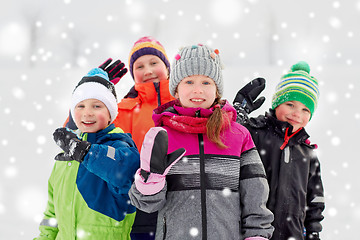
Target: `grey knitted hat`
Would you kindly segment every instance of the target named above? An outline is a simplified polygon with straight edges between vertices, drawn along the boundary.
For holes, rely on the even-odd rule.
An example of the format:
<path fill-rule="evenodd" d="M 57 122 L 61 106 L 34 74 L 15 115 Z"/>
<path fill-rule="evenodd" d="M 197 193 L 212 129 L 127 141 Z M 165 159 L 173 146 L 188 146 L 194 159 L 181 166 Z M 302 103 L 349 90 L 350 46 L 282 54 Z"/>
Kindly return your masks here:
<path fill-rule="evenodd" d="M 221 61 L 219 56 L 219 52 L 217 49 L 213 50 L 207 46 L 199 44 L 182 48 L 176 56 L 171 68 L 170 76 L 169 89 L 172 96 L 175 96 L 176 89 L 179 83 L 185 78 L 189 76 L 196 75 L 203 75 L 207 76 L 212 79 L 215 83 L 217 87 L 218 91 L 221 96 L 223 95 L 223 87 L 222 66 Z"/>

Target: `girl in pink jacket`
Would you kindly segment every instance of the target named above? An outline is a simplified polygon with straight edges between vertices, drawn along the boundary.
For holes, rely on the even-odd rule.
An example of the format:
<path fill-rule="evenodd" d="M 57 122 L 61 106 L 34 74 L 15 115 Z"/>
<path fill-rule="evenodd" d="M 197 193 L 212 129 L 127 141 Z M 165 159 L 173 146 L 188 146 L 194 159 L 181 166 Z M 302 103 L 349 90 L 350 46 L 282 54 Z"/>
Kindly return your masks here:
<path fill-rule="evenodd" d="M 269 190 L 263 166 L 250 134 L 247 129 L 235 122 L 236 118 L 236 110 L 226 101 L 220 99 L 223 92 L 223 83 L 221 65 L 218 51 L 203 45 L 195 45 L 181 49 L 177 55 L 171 69 L 169 89 L 171 94 L 177 99 L 155 109 L 153 117 L 156 127 L 150 129 L 146 135 L 142 146 L 140 167 L 135 176 L 135 180 L 129 193 L 132 204 L 143 211 L 148 212 L 159 211 L 157 224 L 156 239 L 232 239 L 263 240 L 271 238 L 273 230 L 271 224 L 274 215 L 265 207 Z"/>

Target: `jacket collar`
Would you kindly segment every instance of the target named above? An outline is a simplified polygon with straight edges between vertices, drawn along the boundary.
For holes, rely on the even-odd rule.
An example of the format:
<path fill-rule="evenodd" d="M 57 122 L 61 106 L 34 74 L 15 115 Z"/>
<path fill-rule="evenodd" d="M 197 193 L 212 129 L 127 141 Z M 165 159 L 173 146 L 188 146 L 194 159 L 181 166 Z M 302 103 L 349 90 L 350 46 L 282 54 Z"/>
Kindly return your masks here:
<path fill-rule="evenodd" d="M 137 92 L 138 92 L 138 96 L 142 102 L 145 102 L 156 101 L 159 89 L 160 89 L 159 87 L 160 83 L 157 83 L 150 82 L 146 83 L 136 83 L 134 87 Z"/>
<path fill-rule="evenodd" d="M 174 99 L 170 94 L 168 89 L 169 89 L 169 80 L 163 80 L 158 83 L 151 83 L 153 82 L 145 83 L 136 83 L 118 105 L 119 109 L 132 109 L 139 104 L 146 103 L 155 104 L 159 105 L 159 97 L 162 103 L 168 102 Z"/>
<path fill-rule="evenodd" d="M 213 112 L 215 108 L 216 107 L 212 107 L 208 109 L 200 108 L 183 108 L 178 100 L 173 100 L 158 107 L 158 108 L 154 109 L 152 118 L 153 118 L 156 127 L 160 122 L 160 120 L 163 115 L 173 116 L 174 115 L 180 115 L 192 117 L 197 117 L 208 118 Z M 233 113 L 232 114 L 232 121 L 236 121 L 236 110 L 227 102 L 229 101 L 224 100 L 221 106 L 222 110 Z"/>
<path fill-rule="evenodd" d="M 81 133 L 80 135 L 82 139 L 87 141 L 93 144 L 94 143 L 96 143 L 97 139 L 101 138 L 111 131 L 115 128 L 115 126 L 114 124 L 110 124 L 110 125 L 106 127 L 106 128 L 95 133 Z"/>
<path fill-rule="evenodd" d="M 268 110 L 270 111 L 265 113 L 265 116 L 268 121 L 267 121 L 274 129 L 277 134 L 283 138 L 285 137 L 286 130 L 288 127 L 288 133 L 292 133 L 293 128 L 292 125 L 287 122 L 284 122 L 277 119 L 275 114 L 275 110 L 271 109 Z M 299 132 L 292 137 L 289 142 L 289 145 L 291 145 L 291 142 L 296 142 L 298 143 L 303 142 L 310 137 L 304 128 L 302 128 Z"/>

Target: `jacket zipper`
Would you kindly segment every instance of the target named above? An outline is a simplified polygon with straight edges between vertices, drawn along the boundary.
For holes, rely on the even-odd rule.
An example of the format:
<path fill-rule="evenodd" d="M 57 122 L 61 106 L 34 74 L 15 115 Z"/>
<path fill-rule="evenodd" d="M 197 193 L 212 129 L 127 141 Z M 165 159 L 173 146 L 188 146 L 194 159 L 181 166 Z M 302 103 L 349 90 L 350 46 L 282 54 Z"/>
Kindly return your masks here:
<path fill-rule="evenodd" d="M 288 132 L 289 128 L 286 128 L 285 134 L 284 137 L 284 142 L 280 148 L 282 150 L 285 148 L 288 143 L 290 139 L 291 138 L 296 134 L 302 129 L 302 127 L 300 128 L 289 136 L 288 137 Z"/>
<path fill-rule="evenodd" d="M 167 233 L 166 224 L 166 218 L 164 215 L 163 220 L 163 240 L 167 239 L 166 238 L 166 231 Z"/>
<path fill-rule="evenodd" d="M 204 143 L 203 134 L 199 133 L 198 136 L 199 146 L 199 150 L 200 170 L 200 183 L 201 197 L 202 225 L 202 240 L 206 240 L 207 238 L 207 216 L 206 195 L 206 187 L 205 166 L 204 145 Z M 198 110 L 195 115 L 196 117 L 200 117 L 200 110 Z"/>
<path fill-rule="evenodd" d="M 290 161 L 290 150 L 289 146 L 286 146 L 284 150 L 284 161 L 285 163 L 289 163 Z"/>
<path fill-rule="evenodd" d="M 161 104 L 161 100 L 160 87 L 160 82 L 158 83 L 154 82 L 154 86 L 157 93 L 158 106 L 162 105 Z"/>
<path fill-rule="evenodd" d="M 202 239 L 205 240 L 207 239 L 207 218 L 206 199 L 206 187 L 205 170 L 204 153 L 204 149 L 203 145 L 204 145 L 203 139 L 203 135 L 202 134 L 198 134 L 199 140 L 199 144 L 200 164 L 200 180 L 201 196 L 201 200 L 202 220 Z"/>

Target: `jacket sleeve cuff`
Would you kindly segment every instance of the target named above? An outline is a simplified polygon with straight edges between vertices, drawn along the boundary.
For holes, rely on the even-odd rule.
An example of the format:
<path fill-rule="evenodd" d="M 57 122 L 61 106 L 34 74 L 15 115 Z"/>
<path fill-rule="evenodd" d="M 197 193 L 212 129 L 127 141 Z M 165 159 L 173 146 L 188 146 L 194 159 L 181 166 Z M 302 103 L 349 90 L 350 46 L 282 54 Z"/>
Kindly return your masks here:
<path fill-rule="evenodd" d="M 139 168 L 136 173 L 135 176 L 135 180 L 134 182 L 137 189 L 140 192 L 144 195 L 153 195 L 159 192 L 164 188 L 166 180 L 166 177 L 163 175 L 152 173 L 151 172 L 145 183 L 145 179 L 141 176 L 140 171 L 141 173 L 141 168 Z"/>

